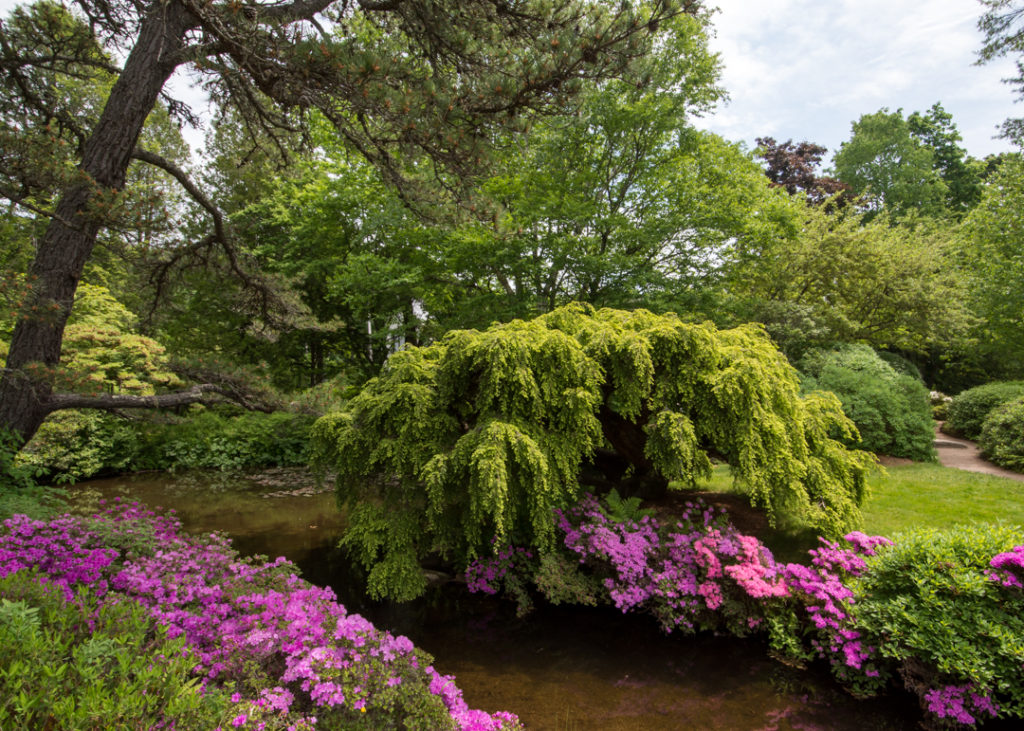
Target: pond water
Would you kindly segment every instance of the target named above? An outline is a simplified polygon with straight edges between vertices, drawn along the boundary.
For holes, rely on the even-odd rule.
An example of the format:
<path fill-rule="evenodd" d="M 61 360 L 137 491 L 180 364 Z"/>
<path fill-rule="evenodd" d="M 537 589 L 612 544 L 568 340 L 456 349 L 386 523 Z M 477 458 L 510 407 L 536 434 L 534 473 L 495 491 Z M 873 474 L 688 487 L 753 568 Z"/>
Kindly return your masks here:
<path fill-rule="evenodd" d="M 575 730 L 742 729 L 850 729 L 915 729 L 921 715 L 906 698 L 856 702 L 825 674 L 791 669 L 768 658 L 764 646 L 755 640 L 707 636 L 663 636 L 651 618 L 622 614 L 614 609 L 540 607 L 526 619 L 516 618 L 510 606 L 494 599 L 469 595 L 461 585 L 451 584 L 432 592 L 426 600 L 403 605 L 369 602 L 362 594 L 360 583 L 335 545 L 344 523 L 329 486 L 321 486 L 303 470 L 277 469 L 243 476 L 218 473 L 146 474 L 84 482 L 69 490 L 78 511 L 94 509 L 98 500 L 118 496 L 176 510 L 186 529 L 197 534 L 221 529 L 231 537 L 236 548 L 246 554 L 284 555 L 299 565 L 309 581 L 332 586 L 349 610 L 362 613 L 378 626 L 410 637 L 418 646 L 435 656 L 438 671 L 455 675 L 470 707 L 515 712 L 529 729 Z"/>

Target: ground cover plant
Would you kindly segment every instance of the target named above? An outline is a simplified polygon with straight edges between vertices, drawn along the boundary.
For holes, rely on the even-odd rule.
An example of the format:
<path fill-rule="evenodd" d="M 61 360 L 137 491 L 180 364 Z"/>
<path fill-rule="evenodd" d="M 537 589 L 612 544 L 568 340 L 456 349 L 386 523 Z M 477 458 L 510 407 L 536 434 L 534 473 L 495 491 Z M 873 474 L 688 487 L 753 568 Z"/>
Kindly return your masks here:
<path fill-rule="evenodd" d="M 711 469 L 711 453 L 729 462 L 741 488 L 770 516 L 792 513 L 821 533 L 836 536 L 857 523 L 870 455 L 848 450 L 833 437 L 854 434 L 834 395 L 799 396 L 795 370 L 756 325 L 723 330 L 641 310 L 631 312 L 574 304 L 529 321 L 516 321 L 479 331 L 454 331 L 430 346 L 404 349 L 392 355 L 379 378 L 371 380 L 345 410 L 321 418 L 313 428 L 313 450 L 319 462 L 337 469 L 339 497 L 349 505 L 351 526 L 343 541 L 369 572 L 370 594 L 402 600 L 418 596 L 425 588 L 419 561 L 433 554 L 463 566 L 472 557 L 493 552 L 492 537 L 546 554 L 555 546 L 552 510 L 569 508 L 581 496 L 581 481 L 647 496 L 664 491 L 671 480 L 691 485 Z"/>
<path fill-rule="evenodd" d="M 317 588 L 298 578 L 288 561 L 241 560 L 220 535 L 188 537 L 173 516 L 158 516 L 136 505 L 117 504 L 90 518 L 62 516 L 45 522 L 18 515 L 6 520 L 0 538 L 0 571 L 6 603 L 0 606 L 0 633 L 15 642 L 1 651 L 42 659 L 41 638 L 51 638 L 47 652 L 60 654 L 44 673 L 23 663 L 7 665 L 0 678 L 11 700 L 3 709 L 18 727 L 56 723 L 69 711 L 88 729 L 102 722 L 87 714 L 115 708 L 129 728 L 195 728 L 186 712 L 205 720 L 223 716 L 226 728 L 349 728 L 490 729 L 519 727 L 514 715 L 469 710 L 452 678 L 440 675 L 407 638 L 379 631 L 361 616 L 348 613 L 329 589 Z M 126 682 L 135 682 L 140 691 L 151 683 L 162 693 L 149 704 L 113 698 Z M 57 686 L 74 701 L 75 710 L 40 698 Z M 109 677 L 101 689 L 80 681 L 101 670 Z M 139 648 L 142 656 L 112 650 L 112 643 Z M 167 662 L 168 649 L 187 653 L 187 664 L 173 657 Z M 147 671 L 121 678 L 137 662 Z M 85 623 L 75 633 L 68 629 L 76 621 Z"/>
<path fill-rule="evenodd" d="M 662 522 L 634 506 L 621 506 L 589 496 L 572 509 L 557 514 L 561 554 L 536 558 L 531 552 L 508 546 L 492 558 L 478 559 L 466 569 L 470 591 L 511 594 L 526 612 L 532 591 L 554 602 L 609 603 L 624 611 L 643 611 L 656 617 L 665 631 L 725 630 L 740 636 L 763 631 L 773 652 L 795 664 L 825 659 L 838 679 L 860 695 L 874 695 L 898 684 L 915 694 L 932 722 L 972 725 L 990 718 L 1020 718 L 1024 713 L 1024 614 L 1024 531 L 1018 528 L 982 526 L 912 533 L 890 539 L 857 531 L 846 535 L 843 542 L 822 539 L 803 563 L 779 563 L 757 538 L 740 533 L 719 512 L 695 500 L 676 518 Z"/>
<path fill-rule="evenodd" d="M 143 606 L 130 602 L 102 603 L 91 587 L 80 587 L 70 599 L 37 571 L 21 570 L 0 579 L 0 702 L 0 728 L 108 729 L 113 728 L 162 728 L 171 719 L 182 728 L 211 729 L 228 725 L 232 706 L 228 693 L 214 687 L 202 689 L 191 671 L 196 662 L 183 638 L 172 639 Z"/>

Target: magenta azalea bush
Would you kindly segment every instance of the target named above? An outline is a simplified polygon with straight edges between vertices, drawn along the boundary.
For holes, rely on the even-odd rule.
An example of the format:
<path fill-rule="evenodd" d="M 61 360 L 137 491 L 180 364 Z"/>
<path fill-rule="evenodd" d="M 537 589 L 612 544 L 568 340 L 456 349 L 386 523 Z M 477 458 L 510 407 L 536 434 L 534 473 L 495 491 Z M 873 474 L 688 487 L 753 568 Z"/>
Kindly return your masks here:
<path fill-rule="evenodd" d="M 1024 717 L 1024 535 L 1000 527 L 963 529 L 903 537 L 897 542 L 856 531 L 845 536 L 844 543 L 822 539 L 806 564 L 780 564 L 757 538 L 739 533 L 722 513 L 698 501 L 687 503 L 682 515 L 667 525 L 650 515 L 618 520 L 609 506 L 588 495 L 575 507 L 555 515 L 561 542 L 560 553 L 535 559 L 524 550 L 506 547 L 491 558 L 475 560 L 467 570 L 469 590 L 494 594 L 510 588 L 523 609 L 529 584 L 551 601 L 607 602 L 624 611 L 644 611 L 656 617 L 665 631 L 727 630 L 738 635 L 766 631 L 772 652 L 788 661 L 805 662 L 821 658 L 858 695 L 881 693 L 898 676 L 919 697 L 923 709 L 940 723 L 969 726 L 991 717 Z"/>
<path fill-rule="evenodd" d="M 46 522 L 19 515 L 5 521 L 0 540 L 0 578 L 31 571 L 63 594 L 65 602 L 79 601 L 82 590 L 101 607 L 125 602 L 143 607 L 170 640 L 183 640 L 195 679 L 210 692 L 230 691 L 231 711 L 228 727 L 249 729 L 324 728 L 512 729 L 520 726 L 514 714 L 491 714 L 468 708 L 452 677 L 440 675 L 407 638 L 380 631 L 360 615 L 348 613 L 331 590 L 313 586 L 296 576 L 296 567 L 283 559 L 265 563 L 240 559 L 227 540 L 216 534 L 199 537 L 183 535 L 179 521 L 170 515 L 157 515 L 137 505 L 116 504 L 90 519 L 66 515 Z"/>

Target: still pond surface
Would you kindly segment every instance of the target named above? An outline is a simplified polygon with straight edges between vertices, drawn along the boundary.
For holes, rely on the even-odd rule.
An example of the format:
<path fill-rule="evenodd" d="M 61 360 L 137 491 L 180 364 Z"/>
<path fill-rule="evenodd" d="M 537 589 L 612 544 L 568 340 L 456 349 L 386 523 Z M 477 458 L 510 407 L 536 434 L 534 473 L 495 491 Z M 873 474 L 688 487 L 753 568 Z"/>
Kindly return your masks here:
<path fill-rule="evenodd" d="M 297 563 L 308 580 L 332 587 L 349 610 L 362 613 L 380 627 L 407 636 L 434 657 L 438 671 L 455 675 L 470 707 L 515 712 L 529 729 L 654 731 L 663 729 L 784 730 L 836 729 L 853 731 L 916 728 L 921 714 L 905 699 L 855 701 L 824 674 L 792 669 L 770 659 L 759 641 L 707 636 L 664 636 L 650 617 L 624 615 L 613 609 L 541 607 L 523 621 L 504 602 L 469 595 L 461 585 L 450 583 L 422 601 L 403 605 L 370 602 L 362 595 L 359 579 L 348 568 L 344 554 L 334 547 L 344 524 L 331 491 L 302 470 L 277 469 L 246 475 L 217 473 L 147 474 L 83 482 L 70 490 L 78 510 L 94 509 L 99 499 L 125 498 L 176 510 L 186 529 L 194 533 L 225 531 L 242 554 L 282 555 Z"/>

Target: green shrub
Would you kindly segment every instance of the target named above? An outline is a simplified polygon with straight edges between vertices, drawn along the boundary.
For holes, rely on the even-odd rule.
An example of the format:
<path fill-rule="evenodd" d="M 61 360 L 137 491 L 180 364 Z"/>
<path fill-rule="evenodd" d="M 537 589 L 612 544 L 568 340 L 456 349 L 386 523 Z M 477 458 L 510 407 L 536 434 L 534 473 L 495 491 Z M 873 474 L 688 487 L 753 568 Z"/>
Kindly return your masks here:
<path fill-rule="evenodd" d="M 1024 543 L 1024 532 L 1018 527 L 991 526 L 959 527 L 943 531 L 922 530 L 896 536 L 894 546 L 867 559 L 867 570 L 852 582 L 855 629 L 864 634 L 864 644 L 876 647 L 880 656 L 895 663 L 909 688 L 922 696 L 948 686 L 971 686 L 976 694 L 995 698 L 1000 708 L 1000 716 L 1020 717 L 1024 711 L 1024 593 L 993 578 L 990 561 L 997 555 Z"/>
<path fill-rule="evenodd" d="M 257 467 L 306 464 L 309 430 L 314 419 L 311 415 L 280 412 L 270 413 L 246 412 L 236 416 L 226 416 L 208 409 L 174 424 L 151 424 L 146 430 L 144 447 L 132 466 L 136 469 L 172 469 L 209 468 L 227 470 Z"/>
<path fill-rule="evenodd" d="M 869 347 L 864 345 L 847 345 L 835 350 L 812 351 L 800 362 L 804 376 L 801 388 L 806 392 L 821 390 L 834 392 L 842 403 L 844 414 L 853 421 L 859 431 L 860 441 L 852 441 L 853 445 L 872 452 L 924 461 L 934 461 L 934 429 L 928 391 L 919 379 L 898 372 Z"/>
<path fill-rule="evenodd" d="M 19 513 L 38 519 L 47 518 L 61 511 L 66 507 L 64 490 L 40 487 L 36 484 L 37 470 L 17 463 L 19 438 L 0 428 L 0 521 L 8 518 L 14 514 Z"/>
<path fill-rule="evenodd" d="M 18 463 L 37 472 L 41 480 L 52 483 L 71 483 L 100 474 L 122 472 L 128 470 L 140 447 L 139 436 L 130 422 L 113 414 L 91 410 L 62 410 L 50 415 L 18 456 Z"/>
<path fill-rule="evenodd" d="M 202 692 L 190 672 L 196 661 L 185 649 L 184 639 L 169 640 L 143 606 L 128 601 L 100 606 L 89 587 L 79 591 L 71 602 L 66 600 L 62 589 L 25 570 L 0 579 L 0 672 L 0 728 L 83 730 L 170 728 L 209 729 L 228 726 L 230 715 L 227 695 L 211 687 Z"/>
<path fill-rule="evenodd" d="M 17 457 L 17 465 L 52 483 L 73 482 L 99 475 L 147 469 L 169 470 L 194 468 L 233 469 L 306 464 L 308 433 L 315 416 L 302 413 L 277 413 L 245 412 L 235 416 L 212 410 L 201 410 L 185 418 L 172 421 L 161 415 L 130 421 L 106 412 L 69 410 L 55 413 L 46 420 L 38 432 Z"/>
<path fill-rule="evenodd" d="M 991 411 L 984 421 L 979 441 L 983 456 L 995 463 L 1008 469 L 1024 473 L 1024 397 L 997 407 Z"/>
<path fill-rule="evenodd" d="M 909 376 L 923 383 L 924 380 L 919 368 L 915 364 L 905 357 L 899 354 L 885 351 L 876 351 L 879 358 L 895 370 L 898 374 Z"/>
<path fill-rule="evenodd" d="M 976 439 L 981 435 L 983 423 L 991 411 L 1001 405 L 1024 396 L 1024 381 L 1007 381 L 991 383 L 969 389 L 955 396 L 950 404 L 945 429 L 951 433 L 969 439 Z"/>

